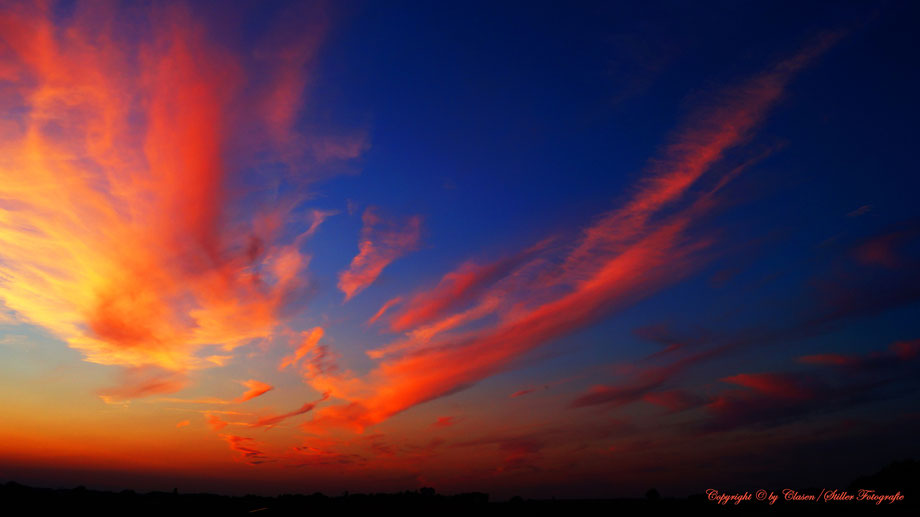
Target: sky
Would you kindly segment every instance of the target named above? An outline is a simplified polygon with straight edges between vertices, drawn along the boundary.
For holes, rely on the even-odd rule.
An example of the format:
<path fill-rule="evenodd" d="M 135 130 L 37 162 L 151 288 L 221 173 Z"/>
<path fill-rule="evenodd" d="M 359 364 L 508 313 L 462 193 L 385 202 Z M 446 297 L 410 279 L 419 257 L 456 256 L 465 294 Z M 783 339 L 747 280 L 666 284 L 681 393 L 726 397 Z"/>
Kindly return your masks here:
<path fill-rule="evenodd" d="M 0 12 L 0 479 L 37 485 L 246 494 L 381 492 L 430 486 L 443 493 L 486 491 L 497 497 L 600 497 L 641 495 L 651 487 L 674 497 L 701 491 L 846 484 L 895 460 L 917 456 L 920 425 L 920 215 L 915 146 L 920 109 L 918 6 L 910 2 L 233 2 L 1 2 Z"/>

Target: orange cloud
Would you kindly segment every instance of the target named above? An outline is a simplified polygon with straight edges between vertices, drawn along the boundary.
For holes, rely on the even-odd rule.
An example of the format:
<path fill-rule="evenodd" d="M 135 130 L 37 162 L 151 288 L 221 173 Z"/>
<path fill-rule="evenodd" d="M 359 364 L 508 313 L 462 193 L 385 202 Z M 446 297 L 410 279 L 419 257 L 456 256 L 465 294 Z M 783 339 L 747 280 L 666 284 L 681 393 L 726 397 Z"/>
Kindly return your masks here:
<path fill-rule="evenodd" d="M 0 199 L 16 201 L 0 205 L 0 301 L 21 320 L 47 328 L 92 362 L 137 367 L 151 365 L 178 372 L 224 364 L 229 356 L 211 353 L 201 358 L 197 352 L 212 346 L 224 351 L 270 335 L 286 302 L 305 286 L 301 273 L 310 259 L 298 249 L 300 240 L 284 241 L 281 236 L 291 203 L 274 203 L 262 210 L 251 199 L 242 204 L 234 189 L 241 164 L 252 163 L 259 148 L 290 142 L 291 117 L 301 108 L 305 66 L 324 31 L 288 30 L 283 37 L 307 39 L 285 47 L 284 55 L 259 53 L 261 69 L 275 79 L 265 84 L 245 73 L 247 56 L 235 55 L 206 41 L 204 28 L 180 5 L 151 8 L 141 44 L 122 41 L 114 30 L 124 13 L 104 4 L 79 4 L 65 30 L 53 25 L 49 10 L 23 5 L 0 13 L 0 33 L 9 50 L 3 54 L 5 78 L 14 82 L 0 100 L 1 105 L 17 109 L 17 124 L 3 126 L 0 141 Z M 241 130 L 251 126 L 273 128 L 262 141 L 241 145 Z M 329 214 L 314 214 L 310 233 Z"/>
<path fill-rule="evenodd" d="M 181 421 L 176 424 L 176 428 L 180 428 L 191 425 L 189 420 L 184 420 L 182 421 Z"/>
<path fill-rule="evenodd" d="M 401 312 L 393 318 L 390 327 L 394 332 L 401 332 L 436 319 L 448 311 L 469 302 L 488 285 L 507 275 L 509 271 L 518 261 L 505 260 L 492 264 L 481 266 L 470 263 L 464 264 L 457 270 L 446 274 L 432 290 L 418 294 L 409 301 Z"/>
<path fill-rule="evenodd" d="M 254 465 L 265 463 L 273 460 L 268 458 L 268 456 L 260 449 L 261 445 L 252 438 L 234 435 L 228 435 L 223 434 L 218 435 L 227 442 L 231 450 L 240 453 L 240 458 L 247 463 Z"/>
<path fill-rule="evenodd" d="M 374 323 L 385 313 L 392 307 L 402 301 L 402 297 L 398 296 L 391 299 L 384 303 L 380 308 L 367 322 L 368 326 Z"/>
<path fill-rule="evenodd" d="M 160 394 L 173 393 L 182 389 L 187 385 L 187 379 L 183 374 L 164 370 L 153 367 L 125 368 L 121 374 L 121 381 L 118 386 L 104 389 L 98 392 L 99 397 L 107 403 L 115 403 Z"/>
<path fill-rule="evenodd" d="M 229 424 L 214 413 L 205 413 L 204 416 L 207 422 L 211 428 L 215 431 L 220 431 Z"/>
<path fill-rule="evenodd" d="M 324 334 L 323 327 L 315 327 L 309 331 L 302 332 L 303 340 L 293 355 L 285 357 L 281 362 L 279 366 L 279 370 L 283 370 L 289 366 L 295 365 L 306 355 L 314 349 Z"/>
<path fill-rule="evenodd" d="M 418 216 L 410 217 L 403 226 L 393 222 L 384 222 L 372 208 L 367 208 L 363 216 L 363 226 L 359 243 L 359 253 L 352 261 L 348 269 L 340 273 L 338 287 L 346 294 L 346 302 L 374 282 L 386 266 L 418 247 L 420 238 L 421 220 Z"/>
<path fill-rule="evenodd" d="M 268 384 L 255 380 L 249 379 L 251 380 L 240 382 L 249 389 L 242 395 L 233 401 L 236 403 L 241 403 L 257 397 L 275 388 Z"/>
<path fill-rule="evenodd" d="M 297 410 L 278 415 L 271 415 L 260 418 L 249 426 L 253 427 L 272 427 L 291 417 L 301 415 L 313 410 L 316 405 L 328 399 L 330 394 L 325 392 L 321 398 L 313 402 L 306 403 Z"/>

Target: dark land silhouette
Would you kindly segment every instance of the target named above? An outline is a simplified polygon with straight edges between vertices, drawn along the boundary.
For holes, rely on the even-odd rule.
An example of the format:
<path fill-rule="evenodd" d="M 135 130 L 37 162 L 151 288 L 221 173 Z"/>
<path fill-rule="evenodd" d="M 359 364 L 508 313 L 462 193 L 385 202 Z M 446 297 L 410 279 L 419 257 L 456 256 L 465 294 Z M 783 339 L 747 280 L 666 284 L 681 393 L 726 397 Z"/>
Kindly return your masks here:
<path fill-rule="evenodd" d="M 428 487 L 399 493 L 343 494 L 339 496 L 288 494 L 271 497 L 250 495 L 230 496 L 203 493 L 159 492 L 139 493 L 129 490 L 118 492 L 92 490 L 82 487 L 59 489 L 30 487 L 11 481 L 0 485 L 0 515 L 161 515 L 165 516 L 184 515 L 324 515 L 337 512 L 367 512 L 392 511 L 429 514 L 548 515 L 616 515 L 655 514 L 678 515 L 693 511 L 718 514 L 773 515 L 861 515 L 874 514 L 919 516 L 920 508 L 917 498 L 920 494 L 920 462 L 911 459 L 891 463 L 877 473 L 855 479 L 844 491 L 855 496 L 862 490 L 871 490 L 878 494 L 900 494 L 904 498 L 894 502 L 877 504 L 871 500 L 827 501 L 785 501 L 781 494 L 773 505 L 754 500 L 733 504 L 719 504 L 703 493 L 683 498 L 670 498 L 651 487 L 642 498 L 592 499 L 526 499 L 515 497 L 505 501 L 494 501 L 484 492 L 443 495 Z M 808 487 L 798 491 L 804 494 L 818 494 L 822 488 Z"/>

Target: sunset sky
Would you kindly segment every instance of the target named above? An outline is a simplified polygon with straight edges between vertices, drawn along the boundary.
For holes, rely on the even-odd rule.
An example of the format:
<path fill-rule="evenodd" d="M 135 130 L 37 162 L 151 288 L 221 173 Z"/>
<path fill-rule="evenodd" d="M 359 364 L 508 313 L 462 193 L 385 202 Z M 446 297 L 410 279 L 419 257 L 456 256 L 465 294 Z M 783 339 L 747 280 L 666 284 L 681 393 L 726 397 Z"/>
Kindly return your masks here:
<path fill-rule="evenodd" d="M 920 457 L 920 176 L 917 172 L 920 10 L 914 2 L 281 2 L 1 2 L 0 11 L 0 480 L 38 485 L 249 493 L 395 491 L 430 486 L 444 493 L 483 491 L 498 497 L 635 496 L 654 486 L 667 495 L 800 484 L 839 486 L 901 458 Z"/>

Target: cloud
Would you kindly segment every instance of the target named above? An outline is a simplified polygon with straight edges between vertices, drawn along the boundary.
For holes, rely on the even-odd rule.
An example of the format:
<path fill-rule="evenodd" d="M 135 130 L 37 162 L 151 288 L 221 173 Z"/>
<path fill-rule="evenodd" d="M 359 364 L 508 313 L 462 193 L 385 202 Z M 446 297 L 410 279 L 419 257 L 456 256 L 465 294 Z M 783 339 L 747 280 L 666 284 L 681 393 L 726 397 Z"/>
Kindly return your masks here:
<path fill-rule="evenodd" d="M 775 398 L 800 399 L 809 398 L 814 395 L 812 391 L 801 383 L 796 377 L 765 373 L 766 374 L 740 374 L 724 378 L 721 381 L 734 384 L 751 389 L 762 394 L 771 396 Z"/>
<path fill-rule="evenodd" d="M 121 381 L 119 385 L 98 391 L 99 397 L 107 403 L 116 403 L 161 394 L 173 393 L 185 388 L 189 381 L 184 374 L 152 367 L 124 368 L 121 373 Z"/>
<path fill-rule="evenodd" d="M 216 404 L 221 405 L 230 404 L 231 401 L 226 400 L 215 397 L 205 397 L 189 399 L 184 398 L 164 397 L 157 399 L 158 401 L 176 403 L 199 404 L 207 404 L 211 405 Z"/>
<path fill-rule="evenodd" d="M 316 439 L 311 439 L 307 444 L 300 446 L 294 447 L 288 455 L 294 466 L 334 466 L 338 467 L 357 466 L 367 464 L 367 459 L 363 456 L 355 453 L 341 452 L 334 449 L 335 442 L 323 441 L 319 444 Z"/>
<path fill-rule="evenodd" d="M 647 296 L 695 271 L 703 260 L 701 253 L 713 242 L 711 237 L 693 235 L 690 231 L 695 222 L 717 205 L 716 193 L 744 167 L 735 168 L 715 178 L 709 188 L 691 189 L 699 178 L 709 171 L 727 150 L 743 143 L 780 98 L 791 76 L 832 44 L 836 37 L 828 36 L 791 58 L 724 94 L 720 105 L 709 109 L 685 126 L 665 149 L 662 157 L 652 162 L 648 174 L 624 206 L 611 212 L 585 230 L 578 244 L 560 260 L 544 260 L 547 269 L 533 282 L 517 285 L 503 296 L 513 298 L 512 309 L 498 315 L 499 323 L 440 339 L 396 357 L 387 357 L 365 379 L 316 378 L 312 385 L 351 402 L 321 409 L 304 429 L 318 429 L 332 424 L 359 430 L 379 422 L 410 407 L 455 392 L 512 366 L 521 356 L 540 345 L 597 321 L 600 317 Z M 576 404 L 586 404 L 596 400 L 633 400 L 665 381 L 652 375 L 626 390 L 599 390 Z M 478 284 L 460 277 L 446 278 L 435 292 L 467 292 L 463 286 Z M 673 210 L 662 210 L 684 198 L 685 203 Z M 442 300 L 437 295 L 419 299 Z M 467 275 L 473 279 L 489 275 Z"/>
<path fill-rule="evenodd" d="M 252 399 L 262 395 L 275 388 L 268 384 L 255 380 L 251 379 L 240 383 L 249 389 L 242 395 L 233 401 L 235 403 L 241 403 Z"/>
<path fill-rule="evenodd" d="M 452 426 L 456 423 L 456 419 L 451 416 L 445 416 L 441 417 L 438 417 L 436 421 L 430 426 L 433 428 L 443 428 Z"/>
<path fill-rule="evenodd" d="M 600 385 L 594 386 L 571 402 L 570 406 L 575 408 L 598 405 L 606 405 L 616 407 L 642 400 L 656 392 L 673 376 L 682 369 L 680 362 L 666 367 L 647 368 L 633 375 L 633 379 L 626 383 L 614 386 Z"/>
<path fill-rule="evenodd" d="M 500 460 L 490 473 L 495 474 L 519 470 L 540 470 L 551 456 L 558 454 L 566 458 L 573 458 L 579 451 L 587 450 L 586 445 L 598 442 L 605 443 L 614 438 L 624 436 L 634 432 L 633 426 L 623 421 L 616 419 L 598 419 L 586 425 L 568 424 L 562 426 L 491 433 L 454 443 L 452 447 L 461 449 L 486 447 L 496 450 L 500 453 Z"/>
<path fill-rule="evenodd" d="M 289 418 L 303 414 L 313 410 L 317 404 L 321 403 L 329 398 L 329 393 L 325 393 L 321 398 L 313 402 L 306 403 L 298 409 L 284 414 L 263 416 L 257 419 L 254 423 L 250 424 L 250 427 L 272 427 Z"/>
<path fill-rule="evenodd" d="M 744 388 L 731 389 L 718 393 L 705 406 L 708 415 L 693 426 L 702 432 L 716 432 L 751 426 L 767 427 L 802 421 L 806 416 L 853 408 L 859 405 L 884 400 L 897 399 L 915 391 L 918 385 L 916 374 L 917 359 L 920 354 L 920 340 L 894 342 L 885 349 L 873 351 L 863 355 L 842 356 L 834 354 L 800 357 L 798 361 L 812 366 L 810 370 L 775 373 L 740 374 L 727 377 L 721 380 Z"/>
<path fill-rule="evenodd" d="M 340 273 L 338 287 L 345 295 L 346 302 L 373 283 L 381 273 L 390 263 L 416 249 L 420 241 L 421 218 L 416 215 L 401 223 L 382 220 L 374 208 L 367 208 L 362 218 L 363 226 L 359 243 L 359 253 L 352 261 L 348 269 Z"/>
<path fill-rule="evenodd" d="M 370 147 L 366 134 L 353 134 L 337 138 L 328 137 L 314 141 L 312 147 L 312 152 L 320 162 L 336 160 L 347 160 L 357 158 L 364 154 Z"/>
<path fill-rule="evenodd" d="M 374 323 L 388 311 L 392 307 L 398 304 L 402 301 L 402 296 L 398 296 L 391 299 L 384 303 L 380 308 L 367 322 L 368 326 Z"/>
<path fill-rule="evenodd" d="M 303 340 L 293 355 L 285 357 L 278 366 L 281 371 L 289 366 L 295 365 L 305 356 L 314 349 L 324 334 L 324 329 L 321 327 L 314 327 L 313 329 L 301 333 Z"/>
<path fill-rule="evenodd" d="M 260 464 L 276 460 L 269 458 L 261 449 L 261 445 L 252 438 L 234 435 L 224 434 L 218 435 L 227 442 L 231 450 L 239 453 L 242 460 L 252 465 Z"/>
<path fill-rule="evenodd" d="M 688 391 L 677 389 L 672 390 L 654 391 L 645 393 L 642 397 L 643 401 L 666 408 L 670 412 L 679 412 L 698 407 L 706 403 L 705 398 L 694 394 Z"/>
<path fill-rule="evenodd" d="M 182 421 L 181 421 L 176 424 L 176 428 L 180 428 L 185 427 L 190 425 L 190 421 L 188 420 L 184 420 Z"/>
<path fill-rule="evenodd" d="M 829 354 L 819 354 L 803 356 L 798 359 L 800 362 L 812 364 L 827 365 L 838 365 L 836 366 L 852 365 L 858 363 L 860 359 L 840 354 L 831 353 Z"/>
<path fill-rule="evenodd" d="M 204 416 L 209 426 L 215 431 L 219 431 L 228 425 L 228 423 L 215 414 L 211 413 L 205 413 Z"/>
<path fill-rule="evenodd" d="M 320 226 L 326 219 L 339 213 L 340 212 L 332 210 L 328 211 L 315 209 L 310 212 L 311 216 L 311 221 L 307 231 L 302 234 L 304 238 L 313 236 Z"/>
<path fill-rule="evenodd" d="M 510 395 L 510 398 L 515 398 L 527 395 L 532 393 L 536 390 L 535 389 L 530 388 L 521 390 L 515 392 Z"/>
<path fill-rule="evenodd" d="M 620 406 L 642 400 L 655 403 L 653 393 L 666 386 L 694 365 L 749 347 L 800 339 L 827 333 L 855 320 L 876 315 L 893 308 L 911 305 L 920 299 L 920 278 L 912 268 L 900 268 L 893 271 L 877 271 L 872 274 L 855 274 L 847 270 L 829 277 L 811 281 L 807 288 L 793 299 L 782 301 L 782 307 L 793 307 L 794 318 L 784 321 L 772 317 L 768 324 L 721 333 L 704 329 L 681 333 L 662 325 L 646 327 L 636 330 L 639 336 L 665 344 L 666 349 L 647 356 L 644 361 L 679 355 L 666 366 L 642 366 L 630 372 L 630 378 L 620 384 L 595 386 L 571 402 L 574 407 L 598 405 Z M 801 363 L 817 365 L 829 365 L 860 368 L 868 364 L 887 364 L 891 361 L 892 353 L 861 357 L 832 353 L 805 355 L 797 359 Z M 908 355 L 913 350 L 909 340 L 901 343 Z M 733 380 L 740 382 L 746 378 L 739 377 Z"/>
<path fill-rule="evenodd" d="M 859 245 L 853 250 L 853 254 L 857 261 L 865 265 L 886 267 L 892 269 L 908 265 L 915 265 L 908 261 L 900 252 L 905 245 L 916 240 L 920 233 L 920 224 L 912 221 L 907 225 L 902 225 L 903 227 L 895 230 L 889 231 L 866 240 Z"/>
<path fill-rule="evenodd" d="M 866 205 L 863 205 L 852 211 L 847 214 L 847 216 L 853 218 L 862 216 L 872 211 L 873 207 L 870 203 Z"/>
<path fill-rule="evenodd" d="M 483 293 L 488 286 L 507 276 L 510 272 L 530 258 L 537 251 L 532 249 L 516 256 L 485 265 L 479 265 L 469 262 L 462 265 L 456 270 L 446 274 L 433 289 L 419 293 L 409 300 L 399 312 L 393 316 L 389 328 L 396 333 L 417 327 L 442 317 L 447 313 L 467 304 Z"/>
<path fill-rule="evenodd" d="M 606 214 L 595 224 L 585 230 L 581 243 L 569 254 L 558 274 L 582 278 L 602 267 L 608 255 L 622 249 L 644 231 L 651 220 L 659 211 L 681 199 L 695 182 L 723 157 L 726 151 L 746 142 L 753 132 L 781 98 L 786 86 L 796 73 L 825 51 L 839 39 L 840 34 L 824 34 L 793 57 L 778 63 L 769 70 L 729 90 L 725 90 L 712 106 L 708 106 L 694 117 L 691 121 L 665 149 L 662 155 L 651 162 L 649 172 L 636 188 L 632 197 L 623 207 Z M 726 182 L 732 178 L 728 174 L 719 181 Z"/>
<path fill-rule="evenodd" d="M 206 366 L 193 355 L 199 348 L 218 344 L 228 349 L 269 333 L 290 293 L 302 286 L 298 274 L 304 259 L 299 251 L 275 242 L 276 235 L 257 235 L 253 217 L 232 204 L 226 190 L 235 170 L 225 159 L 224 148 L 241 121 L 230 111 L 246 79 L 239 57 L 206 42 L 202 27 L 179 5 L 153 10 L 150 25 L 136 28 L 150 36 L 138 45 L 115 44 L 116 35 L 105 28 L 118 26 L 126 13 L 95 5 L 77 9 L 66 31 L 58 29 L 39 9 L 19 9 L 5 12 L 0 23 L 21 80 L 12 87 L 22 93 L 21 131 L 5 135 L 0 144 L 0 199 L 16 199 L 16 208 L 0 205 L 0 273 L 6 280 L 0 288 L 0 299 L 26 321 L 46 327 L 84 353 L 88 361 L 131 366 L 156 365 L 173 371 Z M 287 96 L 271 104 L 273 112 L 284 113 L 296 102 L 299 70 L 289 69 L 294 85 Z M 267 243 L 256 257 L 248 253 L 247 240 L 257 237 Z"/>
<path fill-rule="evenodd" d="M 200 359 L 195 353 L 208 346 L 227 350 L 270 335 L 287 303 L 306 287 L 301 274 L 309 258 L 282 231 L 295 203 L 265 194 L 238 196 L 240 175 L 269 148 L 281 149 L 294 141 L 293 118 L 301 109 L 308 65 L 324 30 L 303 31 L 303 23 L 320 30 L 325 22 L 315 16 L 287 23 L 288 29 L 268 32 L 286 41 L 285 47 L 263 46 L 257 56 L 233 53 L 206 40 L 207 29 L 180 5 L 142 7 L 143 16 L 105 4 L 78 4 L 64 29 L 53 24 L 50 10 L 28 7 L 6 10 L 0 19 L 12 71 L 10 89 L 4 89 L 3 105 L 19 113 L 16 125 L 5 127 L 0 143 L 0 199 L 16 201 L 0 203 L 0 301 L 26 322 L 45 327 L 95 363 L 134 367 L 154 366 L 179 372 L 216 365 L 214 361 Z M 117 29 L 127 20 L 139 35 L 138 43 L 124 41 Z"/>

